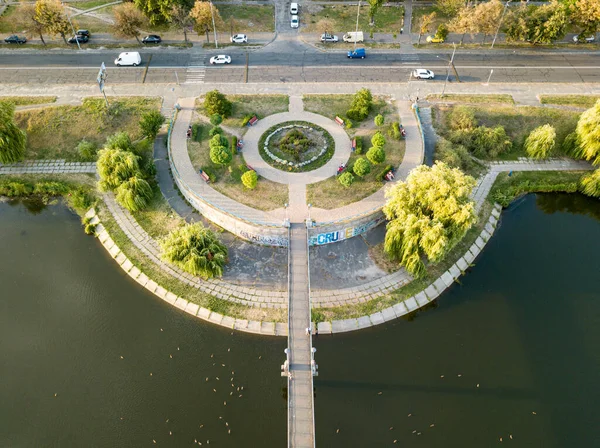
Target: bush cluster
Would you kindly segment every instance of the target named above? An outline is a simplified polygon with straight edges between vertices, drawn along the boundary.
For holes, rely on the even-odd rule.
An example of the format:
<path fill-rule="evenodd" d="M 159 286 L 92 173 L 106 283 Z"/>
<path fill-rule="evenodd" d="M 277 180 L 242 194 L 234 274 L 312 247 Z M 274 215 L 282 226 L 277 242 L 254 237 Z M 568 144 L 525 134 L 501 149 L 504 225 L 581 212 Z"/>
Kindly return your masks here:
<path fill-rule="evenodd" d="M 83 187 L 71 184 L 67 182 L 44 180 L 34 183 L 13 180 L 9 178 L 4 179 L 0 178 L 0 196 L 17 197 L 38 196 L 45 200 L 50 197 L 63 196 L 68 200 L 70 206 L 80 212 L 85 211 L 91 207 L 93 203 L 93 198 L 89 192 Z"/>
<path fill-rule="evenodd" d="M 371 169 L 371 163 L 366 159 L 361 157 L 354 163 L 353 170 L 354 174 L 355 174 L 361 178 L 370 173 Z"/>
<path fill-rule="evenodd" d="M 252 190 L 252 189 L 256 188 L 258 179 L 258 176 L 255 170 L 247 170 L 241 177 L 241 181 L 245 187 Z"/>
<path fill-rule="evenodd" d="M 339 183 L 345 187 L 350 187 L 354 181 L 354 177 L 353 174 L 348 171 L 344 171 L 338 178 Z"/>
<path fill-rule="evenodd" d="M 228 139 L 224 136 L 220 134 L 216 134 L 209 140 L 209 146 L 210 150 L 209 155 L 212 162 L 218 165 L 228 165 L 232 160 L 232 154 L 229 148 L 229 143 Z"/>
<path fill-rule="evenodd" d="M 226 118 L 230 116 L 232 112 L 232 103 L 227 99 L 225 95 L 221 93 L 217 90 L 213 90 L 206 93 L 204 100 L 204 108 L 208 116 L 212 117 L 216 114 L 220 115 L 222 118 Z"/>
<path fill-rule="evenodd" d="M 361 121 L 367 118 L 371 110 L 372 104 L 372 95 L 369 89 L 363 88 L 358 91 L 354 96 L 350 108 L 346 114 L 348 118 L 357 121 Z"/>

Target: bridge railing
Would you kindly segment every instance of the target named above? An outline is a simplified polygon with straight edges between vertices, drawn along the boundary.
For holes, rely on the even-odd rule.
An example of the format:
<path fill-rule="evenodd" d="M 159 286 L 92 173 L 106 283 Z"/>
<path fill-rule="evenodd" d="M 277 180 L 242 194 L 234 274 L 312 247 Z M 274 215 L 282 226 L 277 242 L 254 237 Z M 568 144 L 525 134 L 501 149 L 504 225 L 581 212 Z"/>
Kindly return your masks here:
<path fill-rule="evenodd" d="M 312 423 L 313 448 L 316 446 L 315 423 L 314 389 L 314 378 L 312 364 L 312 360 L 314 359 L 312 330 L 309 336 L 310 346 L 311 371 L 310 380 L 310 400 L 313 420 Z M 306 238 L 307 260 L 307 282 L 308 294 L 309 327 L 312 328 L 312 302 L 311 298 L 310 275 L 310 247 L 308 230 L 307 226 Z M 316 362 L 315 364 L 315 370 L 316 368 Z"/>
<path fill-rule="evenodd" d="M 288 352 L 290 349 L 290 343 L 289 345 L 291 331 L 290 324 L 292 322 L 291 317 L 291 225 L 288 229 L 288 241 L 290 242 L 287 247 L 288 251 L 288 265 L 287 269 L 288 281 L 288 309 L 287 313 L 288 323 Z M 291 389 L 292 383 L 288 374 L 287 381 L 288 389 L 288 407 L 287 411 L 288 415 L 288 441 L 287 446 L 291 448 L 292 436 L 292 416 Z M 289 352 L 286 355 L 288 362 L 288 371 L 291 371 L 291 358 Z"/>

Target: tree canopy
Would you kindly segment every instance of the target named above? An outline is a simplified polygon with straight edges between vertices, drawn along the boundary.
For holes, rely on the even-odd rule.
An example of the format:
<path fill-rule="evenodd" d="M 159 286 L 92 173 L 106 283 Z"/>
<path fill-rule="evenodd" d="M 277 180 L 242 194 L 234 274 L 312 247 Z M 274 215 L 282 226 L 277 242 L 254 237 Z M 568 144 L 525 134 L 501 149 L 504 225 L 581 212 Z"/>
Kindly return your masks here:
<path fill-rule="evenodd" d="M 58 0 L 37 0 L 35 6 L 35 20 L 49 33 L 55 35 L 60 35 L 63 39 L 67 44 L 66 35 L 72 32 L 71 24 L 70 24 L 65 12 L 63 4 Z M 76 27 L 76 23 L 74 23 L 72 27 Z"/>
<path fill-rule="evenodd" d="M 195 31 L 199 34 L 204 33 L 206 34 L 207 42 L 209 41 L 209 32 L 213 31 L 213 15 L 214 17 L 214 22 L 216 27 L 223 26 L 223 21 L 218 10 L 211 2 L 202 0 L 197 0 L 191 10 L 189 15 L 193 19 Z"/>
<path fill-rule="evenodd" d="M 188 224 L 173 231 L 165 238 L 160 242 L 163 258 L 167 261 L 194 275 L 199 275 L 205 279 L 222 276 L 224 267 L 227 262 L 228 250 L 226 246 L 220 242 L 214 233 L 199 223 Z"/>
<path fill-rule="evenodd" d="M 576 128 L 577 142 L 581 156 L 595 165 L 600 165 L 600 99 L 594 106 L 581 114 Z"/>
<path fill-rule="evenodd" d="M 38 18 L 35 4 L 22 4 L 17 10 L 14 19 L 17 25 L 22 29 L 27 32 L 38 36 L 44 45 L 46 45 L 43 35 L 46 31 L 44 23 L 40 22 Z"/>
<path fill-rule="evenodd" d="M 541 159 L 549 157 L 550 154 L 554 148 L 556 143 L 556 132 L 553 126 L 548 124 L 538 127 L 531 132 L 525 141 L 524 146 L 529 157 Z"/>
<path fill-rule="evenodd" d="M 13 163 L 19 161 L 24 157 L 26 144 L 26 134 L 15 123 L 14 118 L 15 106 L 11 103 L 0 101 L 0 163 Z"/>
<path fill-rule="evenodd" d="M 114 7 L 114 20 L 113 31 L 116 36 L 124 38 L 135 38 L 139 44 L 140 42 L 139 37 L 141 33 L 139 28 L 143 27 L 146 22 L 146 18 L 138 8 L 132 3 L 123 3 Z"/>
<path fill-rule="evenodd" d="M 432 262 L 440 262 L 452 248 L 458 243 L 477 220 L 474 202 L 469 198 L 476 181 L 459 170 L 438 162 L 432 167 L 422 165 L 412 170 L 405 182 L 399 181 L 386 193 L 387 201 L 383 210 L 388 220 L 384 246 L 387 253 L 410 273 L 418 278 L 426 273 L 422 255 Z"/>

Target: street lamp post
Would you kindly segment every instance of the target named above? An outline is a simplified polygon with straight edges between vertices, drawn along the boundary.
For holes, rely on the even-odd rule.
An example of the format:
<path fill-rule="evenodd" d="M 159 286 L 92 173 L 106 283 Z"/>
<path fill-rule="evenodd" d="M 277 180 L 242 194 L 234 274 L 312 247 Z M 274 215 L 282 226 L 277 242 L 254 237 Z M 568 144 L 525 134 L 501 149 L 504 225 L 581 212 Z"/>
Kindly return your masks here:
<path fill-rule="evenodd" d="M 358 29 L 359 21 L 359 17 L 361 4 L 361 0 L 359 0 L 357 8 L 357 13 L 356 26 L 354 40 L 354 50 L 356 50 L 357 38 Z"/>
<path fill-rule="evenodd" d="M 493 48 L 499 32 L 504 16 L 511 0 L 507 0 L 501 17 L 495 34 L 493 41 L 491 45 L 491 49 L 493 49 Z"/>
<path fill-rule="evenodd" d="M 448 60 L 447 75 L 444 83 L 443 90 L 441 96 L 441 98 L 443 98 L 445 91 L 446 86 L 449 78 L 449 71 L 451 66 L 454 67 L 453 62 L 453 61 L 455 54 L 456 48 L 456 44 L 454 43 L 453 45 L 454 47 L 452 55 L 450 60 Z M 438 57 L 440 56 L 435 56 L 437 57 L 443 60 L 445 59 Z M 456 69 L 454 69 L 455 73 L 456 75 Z"/>
<path fill-rule="evenodd" d="M 74 28 L 69 15 L 65 7 L 65 13 L 72 30 L 73 34 L 74 38 L 75 37 L 77 45 L 79 50 L 81 50 L 81 48 L 78 37 L 75 32 Z M 64 4 L 62 1 L 61 4 L 63 7 L 64 9 Z"/>
<path fill-rule="evenodd" d="M 213 28 L 215 43 L 215 48 L 219 49 L 218 48 L 217 35 L 216 30 L 214 17 L 213 8 L 213 4 L 211 0 L 210 5 L 211 15 Z"/>

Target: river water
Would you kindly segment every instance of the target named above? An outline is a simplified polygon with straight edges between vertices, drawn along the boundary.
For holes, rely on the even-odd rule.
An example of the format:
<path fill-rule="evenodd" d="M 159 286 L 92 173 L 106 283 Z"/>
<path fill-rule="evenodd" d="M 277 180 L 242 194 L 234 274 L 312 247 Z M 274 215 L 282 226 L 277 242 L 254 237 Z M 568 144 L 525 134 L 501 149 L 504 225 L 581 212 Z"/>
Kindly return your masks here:
<path fill-rule="evenodd" d="M 429 308 L 405 319 L 357 333 L 316 337 L 320 375 L 315 381 L 317 446 L 324 447 L 402 446 L 421 447 L 487 447 L 502 443 L 523 447 L 600 446 L 597 404 L 600 400 L 600 354 L 597 348 L 600 337 L 600 202 L 575 195 L 529 195 L 504 212 L 499 229 L 469 273 Z M 22 204 L 0 204 L 0 447 L 126 447 L 149 446 L 195 446 L 252 447 L 283 447 L 286 442 L 286 404 L 279 369 L 286 340 L 239 334 L 204 323 L 175 309 L 146 292 L 120 271 L 96 240 L 83 234 L 78 218 L 61 205 L 28 211 Z"/>

